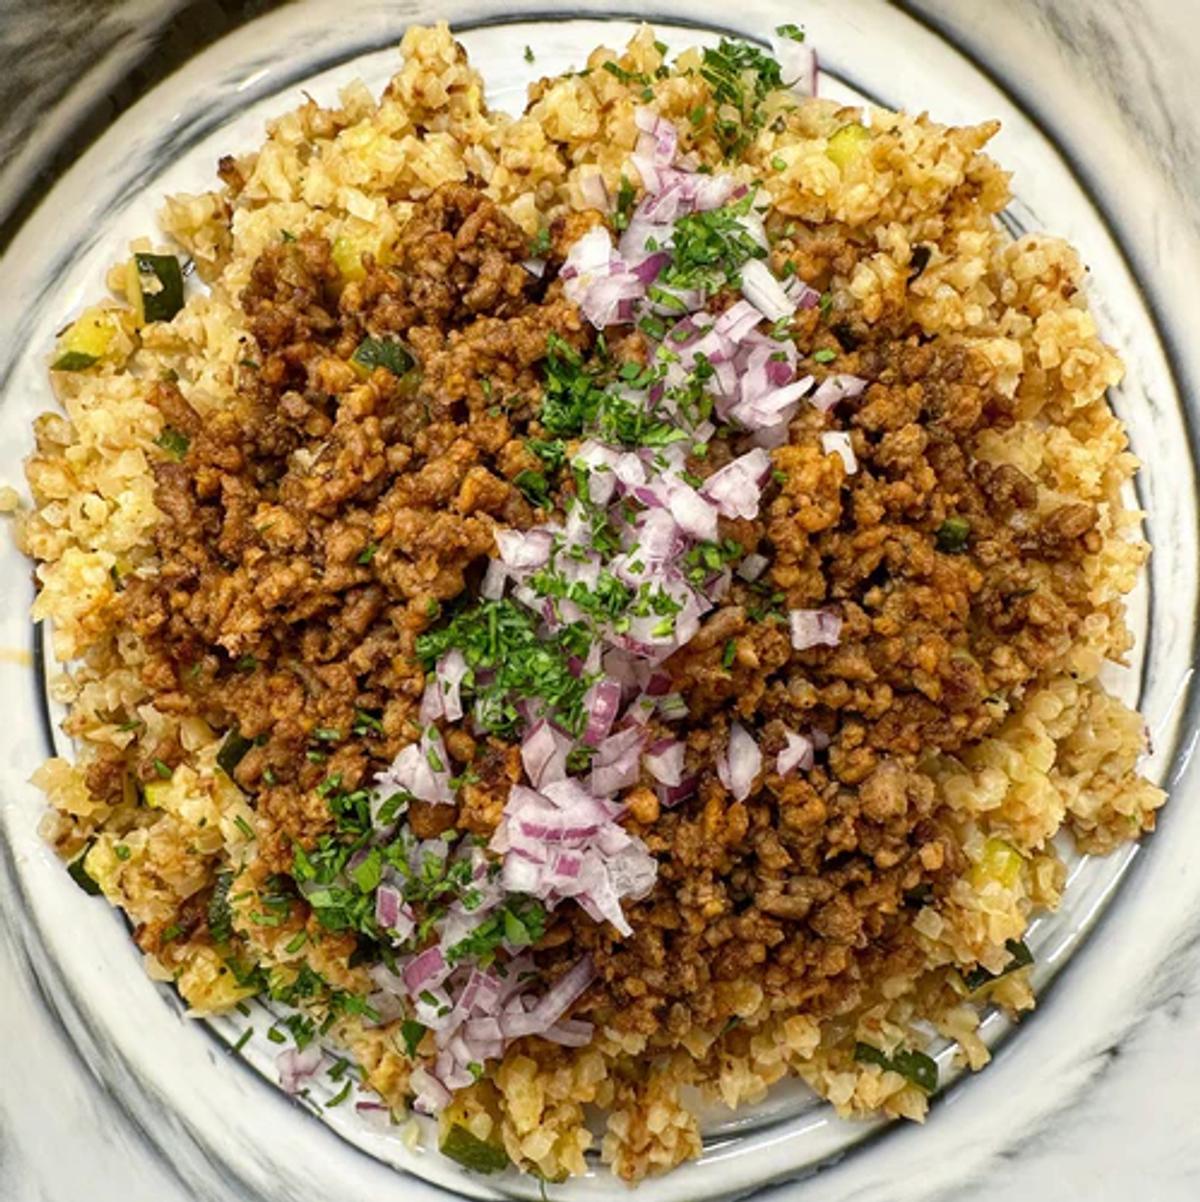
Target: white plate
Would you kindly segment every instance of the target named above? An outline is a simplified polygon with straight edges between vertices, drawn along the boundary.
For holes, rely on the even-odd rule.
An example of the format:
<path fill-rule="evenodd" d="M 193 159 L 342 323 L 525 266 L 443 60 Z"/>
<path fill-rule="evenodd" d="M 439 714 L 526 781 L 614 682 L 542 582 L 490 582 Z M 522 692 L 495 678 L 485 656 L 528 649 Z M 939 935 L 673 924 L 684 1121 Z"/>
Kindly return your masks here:
<path fill-rule="evenodd" d="M 206 1023 L 187 1021 L 173 992 L 146 979 L 120 916 L 77 890 L 35 834 L 42 799 L 24 780 L 48 751 L 52 724 L 39 674 L 0 654 L 0 692 L 11 716 L 0 730 L 6 879 L 14 930 L 74 1047 L 118 1108 L 134 1119 L 153 1154 L 194 1180 L 221 1181 L 239 1199 L 362 1197 L 539 1197 L 532 1179 L 471 1177 L 443 1158 L 368 1127 L 348 1106 L 315 1116 L 278 1092 L 262 1011 L 251 1020 L 260 1032 L 238 1059 L 225 1051 L 247 1025 L 239 1016 Z M 711 1115 L 702 1159 L 638 1189 L 651 1202 L 692 1202 L 738 1194 L 848 1160 L 806 1183 L 805 1196 L 900 1199 L 961 1178 L 1060 1100 L 1081 1057 L 1122 1012 L 1123 990 L 1162 955 L 1166 934 L 1146 918 L 1156 914 L 1197 820 L 1177 799 L 1148 857 L 1132 848 L 1107 859 L 1073 858 L 1066 902 L 1060 913 L 1038 920 L 1031 937 L 1044 1005 L 1012 1038 L 998 1014 L 985 1021 L 984 1035 L 1004 1051 L 983 1077 L 961 1082 L 936 1101 L 925 1129 L 900 1132 L 879 1123 L 842 1123 L 798 1085 L 782 1086 L 757 1108 Z M 1125 356 L 1130 372 L 1114 399 L 1148 465 L 1138 482 L 1156 550 L 1148 579 L 1131 601 L 1139 642 L 1132 663 L 1112 684 L 1142 707 L 1157 744 L 1151 776 L 1182 778 L 1196 727 L 1190 669 L 1197 585 L 1194 442 L 1147 295 L 1130 273 L 1121 242 L 1066 161 L 1029 116 L 937 34 L 884 4 L 828 1 L 806 5 L 801 16 L 821 55 L 824 94 L 928 111 L 945 121 L 1004 120 L 991 152 L 1014 173 L 1013 229 L 1046 227 L 1074 242 L 1093 271 L 1092 301 L 1107 336 Z M 15 480 L 30 445 L 29 420 L 53 403 L 43 363 L 62 321 L 101 289 L 104 270 L 135 236 L 151 231 L 164 193 L 209 188 L 218 155 L 256 146 L 265 119 L 295 106 L 303 88 L 324 103 L 355 76 L 379 89 L 398 63 L 394 47 L 406 19 L 397 4 L 362 3 L 348 22 L 341 4 L 310 2 L 260 19 L 204 51 L 121 118 L 61 180 L 19 234 L 0 268 L 5 319 L 0 322 L 0 480 Z M 494 106 L 518 110 L 529 78 L 580 65 L 594 44 L 621 45 L 634 27 L 626 21 L 568 16 L 496 17 L 465 4 L 427 3 L 419 19 L 450 18 L 488 82 Z M 663 3 L 660 36 L 674 47 L 715 39 L 714 26 L 760 35 L 795 14 L 759 0 L 737 5 Z M 30 646 L 28 566 L 6 545 L 0 651 Z M 603 1170 L 552 1191 L 562 1199 L 610 1199 L 619 1187 Z M 1127 884 L 1121 882 L 1135 858 L 1147 861 Z M 955 1076 L 943 1055 L 943 1082 Z"/>

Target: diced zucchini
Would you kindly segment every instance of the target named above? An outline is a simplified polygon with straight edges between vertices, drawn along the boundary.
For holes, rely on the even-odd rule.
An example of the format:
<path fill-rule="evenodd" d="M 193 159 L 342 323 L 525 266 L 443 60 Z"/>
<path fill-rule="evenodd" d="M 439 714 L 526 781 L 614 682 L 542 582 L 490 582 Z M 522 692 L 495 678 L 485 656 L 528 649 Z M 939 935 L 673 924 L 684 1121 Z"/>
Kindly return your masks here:
<path fill-rule="evenodd" d="M 855 1045 L 854 1056 L 856 1061 L 877 1065 L 887 1070 L 895 1071 L 929 1094 L 937 1090 L 939 1076 L 937 1063 L 925 1053 L 900 1048 L 890 1058 L 881 1050 L 871 1045 L 860 1042 Z"/>
<path fill-rule="evenodd" d="M 986 840 L 981 861 L 973 866 L 970 873 L 971 883 L 978 889 L 993 881 L 997 882 L 1007 889 L 1013 888 L 1019 880 L 1024 863 L 1024 859 L 1018 850 L 1011 844 L 1001 838 L 991 837 Z"/>
<path fill-rule="evenodd" d="M 68 329 L 61 339 L 59 345 L 59 354 L 52 364 L 53 370 L 74 372 L 84 370 L 93 365 L 114 349 L 118 332 L 117 317 L 113 310 L 99 307 L 93 307 L 85 311 Z"/>
<path fill-rule="evenodd" d="M 980 965 L 963 975 L 963 982 L 969 991 L 974 992 L 1002 977 L 1034 963 L 1034 956 L 1024 941 L 1010 939 L 1005 942 L 1011 958 L 1008 964 L 998 973 L 992 973 Z"/>
<path fill-rule="evenodd" d="M 842 170 L 862 155 L 871 136 L 869 131 L 862 125 L 856 122 L 852 122 L 838 129 L 828 140 L 826 152 L 827 156 Z"/>
<path fill-rule="evenodd" d="M 217 764 L 231 777 L 237 766 L 254 744 L 252 740 L 246 738 L 235 728 L 229 732 L 216 756 Z"/>
<path fill-rule="evenodd" d="M 233 916 L 229 898 L 233 877 L 233 873 L 220 873 L 216 878 L 207 911 L 207 921 L 209 932 L 214 942 L 218 944 L 228 943 L 233 933 Z"/>
<path fill-rule="evenodd" d="M 359 219 L 352 219 L 347 222 L 339 236 L 334 239 L 331 249 L 331 257 L 344 281 L 357 281 L 365 278 L 366 272 L 362 262 L 364 254 L 371 254 L 378 263 L 384 262 L 388 256 L 388 248 L 383 231 L 375 225 Z"/>
<path fill-rule="evenodd" d="M 146 805 L 151 808 L 164 808 L 164 803 L 172 787 L 172 782 L 168 780 L 153 780 L 144 784 L 143 792 Z"/>
<path fill-rule="evenodd" d="M 452 1123 L 441 1137 L 440 1152 L 470 1171 L 486 1174 L 503 1171 L 510 1165 L 509 1157 L 502 1146 L 478 1138 L 465 1126 Z"/>
<path fill-rule="evenodd" d="M 95 844 L 94 839 L 85 846 L 82 852 L 69 863 L 67 869 L 70 876 L 85 893 L 94 896 L 101 894 L 100 885 L 88 871 L 85 865 L 86 858 Z"/>
<path fill-rule="evenodd" d="M 126 295 L 134 310 L 138 326 L 155 321 L 170 321 L 183 306 L 183 277 L 179 261 L 175 256 L 137 252 L 126 266 Z"/>

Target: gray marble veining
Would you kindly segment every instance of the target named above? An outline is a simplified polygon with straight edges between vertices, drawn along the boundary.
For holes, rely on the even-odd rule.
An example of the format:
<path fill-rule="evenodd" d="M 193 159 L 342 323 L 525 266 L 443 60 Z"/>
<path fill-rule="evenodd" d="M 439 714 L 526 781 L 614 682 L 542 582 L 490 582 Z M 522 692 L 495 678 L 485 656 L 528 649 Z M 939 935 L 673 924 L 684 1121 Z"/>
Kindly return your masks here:
<path fill-rule="evenodd" d="M 1200 1145 L 1194 1125 L 1200 1090 L 1200 886 L 1176 835 L 1184 835 L 1198 798 L 1183 791 L 1167 810 L 1160 834 L 1137 860 L 1099 931 L 1045 996 L 1037 1016 L 1003 1045 L 995 1068 L 952 1089 L 926 1129 L 892 1129 L 840 1166 L 763 1194 L 770 1199 L 1007 1202 L 1011 1199 L 1179 1202 L 1200 1197 Z M 213 1040 L 180 1042 L 179 1072 L 219 1070 L 221 1097 L 195 1100 L 158 1091 L 151 1061 L 132 1058 L 110 1037 L 116 983 L 86 945 L 98 927 L 89 915 L 65 975 L 50 948 L 71 945 L 57 915 L 37 911 L 20 887 L 22 847 L 0 847 L 0 1202 L 64 1202 L 82 1197 L 128 1202 L 243 1202 L 329 1198 L 341 1179 L 345 1197 L 423 1199 L 435 1197 L 305 1118 Z M 1002 6 L 979 0 L 928 0 L 903 7 L 950 35 L 1014 93 L 1063 147 L 1117 229 L 1134 273 L 1148 283 L 1178 378 L 1189 396 L 1200 362 L 1187 337 L 1200 270 L 1200 200 L 1194 189 L 1200 155 L 1200 12 L 1176 0 L 1017 0 Z M 243 6 L 138 0 L 79 3 L 0 0 L 0 217 L 21 207 L 29 184 L 63 165 L 54 155 L 72 128 L 94 133 L 105 124 L 103 97 L 155 43 L 179 7 L 193 20 L 234 22 Z M 42 753 L 33 735 L 10 746 L 0 813 L 11 823 L 17 783 Z M 12 289 L 15 265 L 2 261 L 0 307 L 7 324 L 24 307 Z M 162 1034 L 190 1028 L 177 1005 L 150 995 Z M 1033 1099 L 1020 1081 L 1031 1063 L 1046 1066 L 1053 1086 Z M 237 1107 L 241 1127 L 232 1147 L 215 1114 L 222 1107 Z M 0 614 L 0 642 L 28 637 L 12 613 Z M 936 1139 L 943 1112 L 965 1136 L 954 1147 Z M 320 1181 L 303 1168 L 310 1157 L 344 1168 Z M 8 611 L 28 592 L 15 578 L 1 587 Z M 873 1158 L 890 1166 L 884 1182 L 860 1166 Z M 1185 662 L 1191 650 L 1181 642 L 1158 653 Z M 1194 528 L 1155 534 L 1196 542 Z M 17 710 L 30 704 L 29 695 L 4 692 Z M 846 8 L 869 15 L 870 0 Z"/>

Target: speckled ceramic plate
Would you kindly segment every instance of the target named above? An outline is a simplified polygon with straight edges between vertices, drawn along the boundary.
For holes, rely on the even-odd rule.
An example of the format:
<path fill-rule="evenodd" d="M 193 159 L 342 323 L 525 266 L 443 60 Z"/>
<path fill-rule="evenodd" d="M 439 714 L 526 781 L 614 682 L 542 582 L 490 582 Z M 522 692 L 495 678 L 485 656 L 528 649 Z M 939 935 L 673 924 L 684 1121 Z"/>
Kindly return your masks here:
<path fill-rule="evenodd" d="M 1197 586 L 1194 433 L 1179 394 L 1183 364 L 1164 319 L 1169 282 L 1135 272 L 1136 240 L 1114 208 L 1110 190 L 1088 185 L 1068 147 L 1056 144 L 1028 109 L 935 29 L 895 7 L 866 2 L 690 4 L 663 1 L 657 14 L 534 10 L 500 16 L 470 3 L 366 4 L 307 3 L 272 12 L 209 46 L 122 116 L 60 180 L 18 234 L 0 268 L 5 319 L 0 325 L 0 478 L 15 481 L 30 444 L 29 420 L 52 402 L 44 365 L 56 328 L 102 285 L 103 271 L 133 236 L 150 230 L 163 194 L 209 187 L 218 155 L 256 146 L 265 118 L 295 106 L 302 88 L 324 103 L 354 76 L 379 89 L 397 65 L 395 45 L 408 19 L 449 18 L 488 82 L 493 106 L 518 110 L 529 78 L 580 64 L 594 44 L 622 44 L 640 15 L 652 16 L 672 47 L 711 40 L 721 31 L 760 37 L 782 19 L 802 20 L 820 50 L 822 94 L 930 112 L 944 121 L 1003 120 L 991 152 L 1013 172 L 1016 199 L 1003 218 L 1014 234 L 1045 227 L 1072 240 L 1092 270 L 1092 302 L 1107 339 L 1120 348 L 1129 372 L 1113 399 L 1147 465 L 1138 485 L 1155 550 L 1149 574 L 1130 601 L 1138 648 L 1110 683 L 1144 712 L 1156 745 L 1149 772 L 1178 794 L 1159 837 L 1106 859 L 1070 857 L 1070 883 L 1062 911 L 1037 920 L 1030 935 L 1043 1007 L 1014 1033 L 997 1013 L 985 1020 L 984 1035 L 1002 1054 L 981 1078 L 958 1081 L 947 1051 L 940 1056 L 946 1089 L 921 1130 L 840 1121 L 799 1085 L 782 1086 L 757 1108 L 709 1115 L 703 1158 L 636 1191 L 651 1202 L 690 1202 L 740 1195 L 805 1176 L 805 1197 L 918 1198 L 961 1181 L 1060 1105 L 1081 1063 L 1129 1014 L 1129 990 L 1163 958 L 1171 932 L 1159 922 L 1165 904 L 1195 903 L 1174 877 L 1200 822 L 1187 800 L 1189 755 L 1196 730 L 1191 669 Z M 6 545 L 0 633 L 0 692 L 9 710 L 1 734 L 6 921 L 31 989 L 19 1001 L 56 1030 L 66 1056 L 85 1064 L 105 1103 L 138 1132 L 137 1151 L 187 1197 L 257 1199 L 539 1197 L 531 1179 L 470 1177 L 434 1152 L 367 1125 L 352 1109 L 303 1106 L 278 1092 L 265 1011 L 206 1022 L 187 1020 L 173 991 L 148 981 L 118 913 L 80 894 L 36 836 L 41 799 L 25 780 L 52 748 L 67 754 L 44 684 L 43 631 L 30 631 L 28 568 Z M 609 1199 L 619 1187 L 599 1168 L 590 1177 L 553 1189 L 554 1198 Z M 1 1114 L 15 1112 L 14 1081 L 0 1081 Z M 261 1033 L 236 1056 L 229 1050 L 249 1022 Z M 25 1201 L 38 1193 L 13 1193 L 0 1173 L 0 1198 Z M 537 50 L 533 67 L 522 56 L 527 43 Z M 16 652 L 31 647 L 33 670 Z"/>

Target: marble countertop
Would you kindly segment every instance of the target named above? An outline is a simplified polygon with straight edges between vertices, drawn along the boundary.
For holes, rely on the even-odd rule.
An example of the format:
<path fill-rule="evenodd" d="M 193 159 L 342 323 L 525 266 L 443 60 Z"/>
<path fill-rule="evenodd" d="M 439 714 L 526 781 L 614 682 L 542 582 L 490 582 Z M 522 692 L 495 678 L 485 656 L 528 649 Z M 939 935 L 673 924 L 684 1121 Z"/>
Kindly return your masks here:
<path fill-rule="evenodd" d="M 1050 132 L 1074 147 L 1080 174 L 1101 183 L 1114 221 L 1142 232 L 1131 244 L 1135 272 L 1200 280 L 1200 241 L 1178 239 L 1180 227 L 1200 224 L 1200 6 L 1191 0 L 925 0 L 900 6 L 947 30 L 1038 113 Z M 1131 991 L 1136 1001 L 1092 1038 L 1093 1055 L 1072 1065 L 1062 1106 L 967 1182 L 950 1190 L 905 1188 L 905 1197 L 962 1202 L 1048 1202 L 1085 1198 L 1092 1202 L 1190 1202 L 1200 1197 L 1200 926 L 1181 924 L 1166 967 Z M 167 1162 L 119 1096 L 103 1093 L 58 1017 L 56 998 L 43 994 L 9 915 L 16 898 L 0 871 L 0 1202 L 73 1202 L 80 1198 L 129 1202 L 240 1202 L 188 1163 L 198 1150 L 182 1146 L 178 1160 Z M 184 58 L 193 39 L 209 39 L 267 5 L 220 0 L 0 0 L 0 248 L 6 243 L 43 185 L 69 161 L 74 146 L 89 139 L 163 71 Z M 1054 79 L 1064 71 L 1089 80 L 1095 108 L 1054 111 Z M 85 103 L 77 84 L 87 72 L 99 72 L 109 101 L 99 108 Z M 1122 131 L 1121 138 L 1089 139 L 1087 130 L 1098 118 Z M 780 1199 L 807 1196 L 806 1185 L 772 1193 Z M 1101 937 L 1083 955 L 1104 956 Z M 1193 805 L 1200 798 L 1176 797 L 1171 806 Z M 1060 992 L 1046 1002 L 1049 1009 L 1065 1004 Z M 1162 823 L 1170 838 L 1171 808 Z"/>

